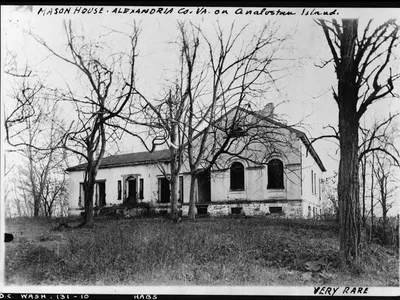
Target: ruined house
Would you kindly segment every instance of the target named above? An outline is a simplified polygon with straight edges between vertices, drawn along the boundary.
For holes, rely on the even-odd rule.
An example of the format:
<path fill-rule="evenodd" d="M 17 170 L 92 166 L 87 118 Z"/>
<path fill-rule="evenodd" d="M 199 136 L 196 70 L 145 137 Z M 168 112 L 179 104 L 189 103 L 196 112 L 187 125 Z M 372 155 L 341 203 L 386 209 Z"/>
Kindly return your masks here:
<path fill-rule="evenodd" d="M 199 215 L 206 214 L 211 216 L 237 214 L 254 216 L 263 215 L 312 218 L 320 215 L 321 193 L 321 181 L 325 167 L 305 133 L 274 119 L 273 106 L 267 105 L 262 111 L 252 112 L 242 108 L 233 109 L 217 121 L 206 148 L 204 166 L 218 149 L 219 142 L 229 134 L 232 140 L 229 151 L 220 155 L 213 166 L 200 173 L 197 183 L 196 202 Z M 146 203 L 157 213 L 168 213 L 170 205 L 169 166 L 169 149 L 151 152 L 130 153 L 105 157 L 100 166 L 95 187 L 94 202 L 95 208 L 113 205 Z M 83 211 L 85 199 L 83 189 L 84 164 L 68 168 L 70 188 L 69 209 L 70 214 L 76 214 Z M 184 157 L 179 179 L 179 205 L 183 216 L 188 215 L 190 180 L 190 175 L 188 166 Z"/>

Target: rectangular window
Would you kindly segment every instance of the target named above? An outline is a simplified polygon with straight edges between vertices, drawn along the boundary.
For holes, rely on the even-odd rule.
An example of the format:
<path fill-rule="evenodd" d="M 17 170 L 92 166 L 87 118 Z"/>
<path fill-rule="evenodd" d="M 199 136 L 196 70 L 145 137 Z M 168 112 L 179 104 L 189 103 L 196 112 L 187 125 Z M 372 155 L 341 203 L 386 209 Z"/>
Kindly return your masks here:
<path fill-rule="evenodd" d="M 84 207 L 85 205 L 85 198 L 84 187 L 84 183 L 80 183 L 79 186 L 79 193 L 78 206 L 80 207 Z"/>
<path fill-rule="evenodd" d="M 179 203 L 183 203 L 184 199 L 184 195 L 183 192 L 184 194 L 183 185 L 183 176 L 179 176 L 179 197 L 178 201 Z"/>
<path fill-rule="evenodd" d="M 321 200 L 321 178 L 319 181 L 319 200 Z"/>
<path fill-rule="evenodd" d="M 98 206 L 98 183 L 95 183 L 95 205 L 93 206 Z"/>
<path fill-rule="evenodd" d="M 270 214 L 271 213 L 282 213 L 282 207 L 269 207 Z"/>
<path fill-rule="evenodd" d="M 208 205 L 200 205 L 195 207 L 197 207 L 197 214 L 200 215 L 207 215 L 208 213 L 207 208 L 208 210 Z M 231 212 L 232 214 L 232 209 Z"/>
<path fill-rule="evenodd" d="M 162 178 L 158 178 L 158 202 L 161 202 L 162 188 Z"/>
<path fill-rule="evenodd" d="M 122 192 L 122 184 L 121 180 L 118 180 L 118 184 L 117 186 L 118 192 L 118 196 L 117 200 L 121 200 Z"/>
<path fill-rule="evenodd" d="M 139 185 L 139 199 L 143 199 L 144 197 L 144 179 L 142 178 L 140 178 Z"/>
<path fill-rule="evenodd" d="M 316 173 L 314 173 L 314 195 L 316 195 Z"/>
<path fill-rule="evenodd" d="M 313 179 L 314 181 L 313 177 L 314 179 L 313 174 L 313 170 L 311 170 L 311 185 L 312 195 L 314 192 L 314 184 Z"/>
<path fill-rule="evenodd" d="M 308 217 L 311 217 L 311 206 L 308 206 Z"/>
<path fill-rule="evenodd" d="M 234 215 L 240 215 L 242 211 L 242 207 L 231 207 L 231 214 Z"/>

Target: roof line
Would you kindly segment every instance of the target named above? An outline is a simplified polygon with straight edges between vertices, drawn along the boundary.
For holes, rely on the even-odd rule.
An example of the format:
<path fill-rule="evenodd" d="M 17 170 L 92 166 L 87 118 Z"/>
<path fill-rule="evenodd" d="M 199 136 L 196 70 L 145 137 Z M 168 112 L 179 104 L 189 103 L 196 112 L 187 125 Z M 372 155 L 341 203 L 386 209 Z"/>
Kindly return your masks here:
<path fill-rule="evenodd" d="M 237 108 L 252 115 L 253 115 L 257 117 L 262 118 L 274 124 L 293 132 L 297 134 L 297 135 L 302 141 L 307 148 L 307 151 L 309 151 L 311 155 L 319 166 L 322 171 L 325 173 L 326 169 L 323 164 L 322 161 L 309 140 L 307 136 L 304 132 L 294 128 L 293 127 L 283 123 L 279 122 L 268 117 L 262 115 L 256 112 L 249 111 L 243 108 L 239 107 Z"/>
<path fill-rule="evenodd" d="M 99 169 L 105 169 L 109 168 L 127 166 L 131 166 L 145 164 L 150 164 L 160 162 L 164 162 L 169 161 L 169 158 L 158 158 L 157 160 L 153 160 L 149 159 L 140 161 L 128 162 L 117 162 L 111 163 L 104 165 L 104 160 L 102 162 L 100 166 L 99 165 Z M 167 149 L 163 149 L 159 150 L 156 150 L 152 152 L 143 151 L 141 152 L 132 152 L 123 154 L 113 155 L 106 157 L 103 159 L 110 158 L 127 155 L 147 153 L 150 154 L 157 152 L 159 152 L 170 151 Z M 66 170 L 67 172 L 76 171 L 80 171 L 84 170 L 87 163 L 83 163 L 85 164 L 81 164 L 67 168 Z"/>
<path fill-rule="evenodd" d="M 155 164 L 161 162 L 167 162 L 170 160 L 168 159 L 158 159 L 157 161 L 151 160 L 135 162 L 119 163 L 110 164 L 101 166 L 99 166 L 99 169 L 104 169 L 118 167 L 130 166 L 141 165 Z M 80 165 L 72 167 L 66 169 L 66 171 L 70 172 L 71 171 L 80 171 L 84 170 L 86 164 L 82 165 Z"/>
<path fill-rule="evenodd" d="M 232 108 L 227 112 L 223 115 L 218 118 L 215 122 L 216 123 L 218 122 L 226 116 L 230 114 L 233 110 L 237 109 L 249 114 L 253 115 L 259 118 L 264 119 L 271 123 L 280 127 L 286 129 L 295 133 L 302 141 L 311 155 L 324 173 L 326 170 L 320 158 L 305 133 L 288 125 L 272 119 L 257 112 L 250 111 L 241 107 L 237 106 Z M 147 161 L 142 161 L 123 163 L 115 163 L 107 165 L 100 165 L 99 169 L 103 169 L 116 167 L 127 166 L 156 163 L 154 160 L 145 160 Z M 84 170 L 86 164 L 82 164 L 65 169 L 67 172 Z M 205 129 L 203 129 L 194 136 L 193 140 L 197 139 Z M 122 155 L 143 153 L 145 152 L 140 152 L 134 153 L 130 153 L 110 156 L 108 157 L 113 157 Z M 156 161 L 161 162 L 169 161 L 169 158 L 161 158 Z M 156 151 L 168 151 L 168 149 L 162 149 Z M 187 146 L 188 142 L 186 142 L 184 146 Z M 154 152 L 146 152 L 149 153 L 156 153 Z"/>

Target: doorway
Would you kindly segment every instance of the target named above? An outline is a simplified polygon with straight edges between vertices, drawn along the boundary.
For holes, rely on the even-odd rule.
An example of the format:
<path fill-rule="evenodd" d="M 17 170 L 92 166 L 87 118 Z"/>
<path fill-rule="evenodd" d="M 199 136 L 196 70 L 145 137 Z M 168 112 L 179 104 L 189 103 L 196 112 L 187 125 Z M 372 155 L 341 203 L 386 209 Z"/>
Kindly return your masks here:
<path fill-rule="evenodd" d="M 137 201 L 137 182 L 136 178 L 128 178 L 126 182 L 127 182 L 128 191 L 127 198 L 126 202 L 133 204 L 135 204 Z"/>
<path fill-rule="evenodd" d="M 209 171 L 204 171 L 198 174 L 198 203 L 210 203 L 211 201 L 211 188 L 210 171 L 208 170 Z"/>
<path fill-rule="evenodd" d="M 97 181 L 98 191 L 98 201 L 99 199 L 98 205 L 101 207 L 106 205 L 106 186 L 105 181 L 99 181 L 98 183 Z"/>
<path fill-rule="evenodd" d="M 159 202 L 162 203 L 169 203 L 170 201 L 170 184 L 168 179 L 166 178 L 159 178 L 158 180 L 159 198 Z"/>

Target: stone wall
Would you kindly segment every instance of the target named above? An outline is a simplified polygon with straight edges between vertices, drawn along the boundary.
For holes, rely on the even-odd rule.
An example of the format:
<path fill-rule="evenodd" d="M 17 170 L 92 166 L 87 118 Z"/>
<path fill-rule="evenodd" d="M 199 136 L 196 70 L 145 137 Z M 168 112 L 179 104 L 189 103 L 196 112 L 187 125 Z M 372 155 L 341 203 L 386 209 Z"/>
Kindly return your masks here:
<path fill-rule="evenodd" d="M 124 208 L 119 211 L 120 215 L 122 212 L 123 217 L 126 218 L 130 218 L 137 217 L 146 216 L 147 212 L 147 209 L 143 208 Z"/>
<path fill-rule="evenodd" d="M 253 202 L 236 204 L 230 203 L 226 203 L 222 204 L 214 203 L 207 205 L 207 214 L 210 216 L 227 216 L 232 214 L 232 208 L 237 210 L 241 210 L 240 214 L 248 216 L 259 216 L 272 215 L 270 216 L 278 215 L 291 218 L 298 218 L 302 217 L 302 207 L 301 200 L 288 200 L 280 201 L 279 200 L 272 202 L 265 202 L 257 201 Z M 273 208 L 281 207 L 282 213 L 270 213 L 270 207 L 275 207 Z M 188 216 L 188 206 L 184 205 L 182 208 L 182 216 Z"/>
<path fill-rule="evenodd" d="M 222 216 L 231 214 L 231 205 L 228 204 L 224 205 L 217 204 L 213 204 L 208 206 L 207 211 L 210 216 Z"/>
<path fill-rule="evenodd" d="M 273 216 L 282 216 L 290 218 L 302 218 L 302 204 L 301 200 L 278 200 L 270 202 L 255 201 L 246 203 L 222 203 L 224 204 L 214 203 L 206 205 L 202 204 L 201 207 L 207 207 L 207 215 L 214 217 L 221 216 L 227 216 L 232 215 L 232 208 L 235 210 L 240 211 L 240 215 L 251 216 L 264 216 L 268 215 Z M 170 204 L 153 204 L 149 209 L 141 207 L 132 208 L 122 207 L 116 209 L 118 214 L 126 218 L 154 215 L 165 215 L 170 213 Z M 189 205 L 181 205 L 182 216 L 188 216 Z M 84 209 L 70 209 L 70 215 L 78 215 L 82 213 Z M 281 207 L 282 209 L 282 213 L 275 213 L 270 211 L 270 207 L 276 208 Z"/>

